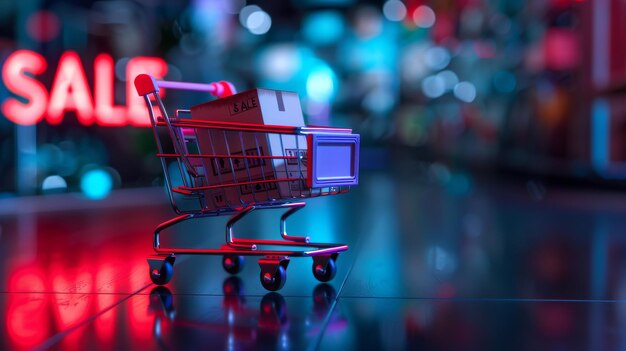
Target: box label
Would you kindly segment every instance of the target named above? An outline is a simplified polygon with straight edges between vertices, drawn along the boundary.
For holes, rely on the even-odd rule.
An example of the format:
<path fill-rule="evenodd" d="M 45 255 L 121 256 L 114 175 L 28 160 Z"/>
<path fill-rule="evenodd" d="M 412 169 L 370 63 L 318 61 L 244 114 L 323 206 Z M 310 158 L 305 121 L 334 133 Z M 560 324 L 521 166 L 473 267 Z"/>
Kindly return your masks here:
<path fill-rule="evenodd" d="M 225 157 L 215 158 L 212 164 L 213 176 L 228 174 L 232 172 L 234 166 L 235 173 L 246 169 L 246 160 L 247 160 L 248 169 L 259 167 L 265 164 L 264 160 L 259 158 L 249 158 L 247 159 L 236 157 L 243 154 L 241 151 L 232 153 L 232 157 Z M 251 148 L 245 150 L 245 156 L 264 156 L 263 147 Z M 231 162 L 232 160 L 232 167 L 231 168 Z"/>
<path fill-rule="evenodd" d="M 259 107 L 259 103 L 255 95 L 251 97 L 235 101 L 229 106 L 229 111 L 231 116 L 233 116 Z"/>
<path fill-rule="evenodd" d="M 301 164 L 306 165 L 307 163 L 307 150 L 305 149 L 285 149 L 285 152 L 286 156 L 291 157 L 297 157 L 295 158 L 288 158 L 287 160 L 287 164 L 290 165 L 297 165 L 299 159 Z"/>
<path fill-rule="evenodd" d="M 261 178 L 253 179 L 252 182 L 260 182 L 255 184 L 245 184 L 240 186 L 240 190 L 242 195 L 250 194 L 254 192 L 257 193 L 265 191 L 278 189 L 277 188 L 276 182 L 262 182 L 266 180 L 272 180 L 274 177 L 269 177 L 265 179 Z"/>

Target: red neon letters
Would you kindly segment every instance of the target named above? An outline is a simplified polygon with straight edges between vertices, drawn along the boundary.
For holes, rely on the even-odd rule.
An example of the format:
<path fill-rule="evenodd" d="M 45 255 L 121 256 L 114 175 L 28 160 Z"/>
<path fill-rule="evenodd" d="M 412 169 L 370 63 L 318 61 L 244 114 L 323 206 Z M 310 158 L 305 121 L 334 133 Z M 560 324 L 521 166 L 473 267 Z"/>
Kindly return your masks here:
<path fill-rule="evenodd" d="M 135 92 L 132 82 L 137 74 L 146 73 L 161 79 L 167 72 L 167 63 L 159 57 L 136 57 L 129 60 L 126 69 L 126 106 L 115 106 L 114 101 L 114 63 L 112 57 L 106 54 L 99 54 L 94 61 L 94 94 L 91 92 L 80 57 L 73 51 L 65 52 L 60 59 L 49 94 L 45 86 L 33 77 L 45 72 L 48 64 L 43 56 L 35 52 L 27 50 L 18 50 L 7 58 L 2 69 L 2 79 L 8 90 L 22 98 L 8 98 L 2 104 L 1 109 L 6 118 L 17 124 L 30 125 L 38 123 L 44 119 L 52 125 L 61 123 L 67 111 L 75 112 L 79 122 L 84 125 L 121 126 L 125 125 L 144 126 L 150 125 L 145 103 Z"/>
<path fill-rule="evenodd" d="M 78 119 L 83 125 L 91 125 L 93 122 L 93 104 L 90 91 L 80 58 L 75 52 L 67 52 L 61 56 L 50 93 L 47 114 L 47 121 L 51 124 L 58 124 L 62 121 L 65 111 L 75 111 Z"/>
<path fill-rule="evenodd" d="M 48 94 L 46 89 L 42 83 L 25 75 L 27 73 L 34 75 L 42 74 L 47 69 L 47 64 L 43 56 L 31 51 L 21 50 L 12 54 L 7 60 L 2 70 L 2 78 L 7 88 L 14 93 L 23 97 L 29 102 L 23 103 L 13 98 L 7 99 L 2 105 L 2 112 L 8 119 L 16 123 L 28 125 L 37 123 L 41 121 L 45 112 L 48 98 Z"/>

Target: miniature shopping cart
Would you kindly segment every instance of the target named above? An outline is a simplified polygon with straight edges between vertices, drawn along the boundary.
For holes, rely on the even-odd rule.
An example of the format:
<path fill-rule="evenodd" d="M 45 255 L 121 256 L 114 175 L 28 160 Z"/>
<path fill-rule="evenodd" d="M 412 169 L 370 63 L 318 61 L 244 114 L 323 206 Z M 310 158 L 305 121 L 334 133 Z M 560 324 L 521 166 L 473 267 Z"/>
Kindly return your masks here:
<path fill-rule="evenodd" d="M 351 129 L 251 124 L 194 119 L 190 110 L 176 109 L 173 118 L 169 117 L 159 93 L 159 88 L 207 92 L 221 98 L 234 94 L 234 88 L 227 82 L 204 84 L 164 81 L 159 81 L 143 73 L 135 78 L 135 87 L 147 104 L 171 205 L 178 216 L 156 226 L 153 239 L 153 247 L 156 254 L 148 259 L 151 280 L 159 286 L 168 283 L 172 277 L 176 254 L 195 254 L 222 255 L 223 268 L 229 273 L 236 274 L 242 270 L 245 256 L 262 256 L 259 260 L 261 284 L 267 289 L 273 291 L 283 288 L 286 278 L 286 271 L 290 257 L 311 257 L 313 261 L 312 271 L 316 279 L 323 282 L 331 281 L 336 273 L 336 260 L 339 253 L 348 249 L 348 245 L 311 242 L 309 236 L 295 236 L 287 234 L 286 219 L 306 205 L 301 199 L 349 192 L 350 186 L 358 184 L 359 135 L 351 133 Z M 160 245 L 160 232 L 173 225 L 190 219 L 229 215 L 225 230 L 225 244 L 216 249 L 182 248 L 165 248 Z M 280 220 L 280 240 L 266 240 L 235 238 L 232 227 L 247 214 L 259 209 L 279 209 L 285 211 Z M 280 247 L 276 251 L 267 247 Z M 272 153 L 267 149 L 273 145 Z"/>

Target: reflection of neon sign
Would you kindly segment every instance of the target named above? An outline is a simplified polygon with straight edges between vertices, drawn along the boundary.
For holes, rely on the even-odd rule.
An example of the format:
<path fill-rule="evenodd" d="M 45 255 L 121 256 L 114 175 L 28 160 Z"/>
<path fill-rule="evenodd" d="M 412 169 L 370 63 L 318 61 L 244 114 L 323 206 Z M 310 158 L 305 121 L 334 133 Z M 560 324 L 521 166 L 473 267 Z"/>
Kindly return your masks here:
<path fill-rule="evenodd" d="M 119 320 L 129 321 L 132 338 L 129 349 L 138 349 L 151 338 L 153 317 L 142 303 L 135 304 L 125 309 L 113 308 L 121 299 L 112 293 L 123 291 L 139 291 L 149 283 L 144 273 L 144 260 L 145 250 L 139 248 L 140 242 L 129 242 L 131 255 L 126 252 L 119 254 L 114 247 L 102 247 L 95 256 L 88 250 L 72 257 L 69 261 L 57 260 L 50 264 L 39 262 L 13 262 L 7 266 L 12 268 L 7 277 L 7 290 L 20 293 L 7 295 L 4 310 L 0 308 L 0 320 L 5 321 L 6 326 L 2 328 L 6 335 L 0 344 L 16 350 L 41 348 L 42 343 L 61 330 L 66 330 L 86 321 L 90 316 L 99 315 L 92 323 L 96 333 L 92 333 L 86 328 L 80 328 L 74 332 L 74 337 L 64 339 L 61 349 L 76 350 L 83 349 L 85 334 L 91 339 L 95 334 L 96 342 L 104 349 L 114 349 L 119 335 L 127 332 L 127 328 L 118 328 Z M 52 244 L 51 248 L 58 251 L 58 244 Z"/>
<path fill-rule="evenodd" d="M 88 84 L 82 62 L 77 53 L 70 51 L 65 52 L 60 58 L 50 91 L 39 81 L 33 77 L 42 74 L 47 68 L 47 61 L 41 54 L 27 50 L 18 50 L 7 58 L 2 69 L 2 79 L 7 88 L 22 99 L 8 98 L 2 104 L 1 109 L 6 118 L 17 124 L 28 125 L 39 123 L 44 119 L 52 125 L 61 123 L 66 112 L 75 112 L 79 122 L 84 125 L 121 126 L 125 125 L 146 126 L 150 125 L 145 103 L 135 92 L 133 85 L 134 77 L 144 72 L 161 79 L 167 72 L 167 65 L 163 59 L 154 57 L 136 57 L 129 60 L 126 69 L 126 106 L 114 105 L 114 61 L 109 54 L 99 54 L 94 61 L 94 88 L 93 95 Z"/>

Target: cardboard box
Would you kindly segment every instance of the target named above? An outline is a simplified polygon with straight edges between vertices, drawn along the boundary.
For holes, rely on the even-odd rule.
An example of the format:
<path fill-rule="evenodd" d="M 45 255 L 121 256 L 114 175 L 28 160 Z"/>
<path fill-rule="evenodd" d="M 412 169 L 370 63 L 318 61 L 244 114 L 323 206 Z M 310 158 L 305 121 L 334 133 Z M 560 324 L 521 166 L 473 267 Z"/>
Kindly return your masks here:
<path fill-rule="evenodd" d="M 240 206 L 244 204 L 256 203 L 279 199 L 306 196 L 310 194 L 305 189 L 305 181 L 281 182 L 267 182 L 260 184 L 244 184 L 251 182 L 290 178 L 306 178 L 307 173 L 306 164 L 307 141 L 305 136 L 211 130 L 200 134 L 197 140 L 200 152 L 207 155 L 286 156 L 302 156 L 302 160 L 266 159 L 242 159 L 222 157 L 213 159 L 206 158 L 202 160 L 206 172 L 207 184 L 214 185 L 236 183 L 240 185 L 205 191 L 206 206 L 210 209 Z M 264 125 L 305 126 L 299 99 L 296 93 L 264 89 L 254 89 L 248 91 L 195 106 L 191 108 L 192 119 L 213 121 L 242 123 Z"/>
<path fill-rule="evenodd" d="M 191 107 L 191 114 L 193 119 L 199 119 L 217 121 L 272 125 L 304 126 L 304 121 L 298 93 L 257 88 L 219 99 Z"/>

